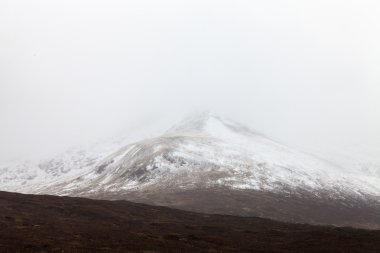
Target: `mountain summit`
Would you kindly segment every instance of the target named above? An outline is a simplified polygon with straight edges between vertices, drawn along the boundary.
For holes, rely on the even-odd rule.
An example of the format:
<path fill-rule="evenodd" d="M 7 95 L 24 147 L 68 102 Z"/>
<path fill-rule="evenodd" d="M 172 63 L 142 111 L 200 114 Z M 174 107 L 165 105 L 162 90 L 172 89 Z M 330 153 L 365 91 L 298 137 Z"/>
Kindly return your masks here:
<path fill-rule="evenodd" d="M 248 128 L 238 123 L 228 119 L 223 118 L 214 114 L 207 112 L 203 112 L 205 113 L 196 114 L 184 120 L 167 131 L 166 135 L 170 136 L 186 136 L 190 135 L 207 136 L 219 138 L 223 139 L 225 138 L 232 137 L 235 135 L 250 135 L 259 134 L 254 132 Z"/>
<path fill-rule="evenodd" d="M 142 140 L 119 148 L 89 168 L 74 176 L 59 178 L 53 182 L 25 187 L 22 192 L 77 196 L 108 199 L 125 199 L 153 204 L 164 205 L 194 211 L 240 215 L 258 216 L 287 221 L 321 224 L 349 225 L 360 227 L 380 228 L 380 180 L 359 174 L 353 174 L 322 160 L 279 143 L 238 123 L 208 113 L 204 113 L 186 119 L 172 127 L 162 135 L 155 138 Z"/>

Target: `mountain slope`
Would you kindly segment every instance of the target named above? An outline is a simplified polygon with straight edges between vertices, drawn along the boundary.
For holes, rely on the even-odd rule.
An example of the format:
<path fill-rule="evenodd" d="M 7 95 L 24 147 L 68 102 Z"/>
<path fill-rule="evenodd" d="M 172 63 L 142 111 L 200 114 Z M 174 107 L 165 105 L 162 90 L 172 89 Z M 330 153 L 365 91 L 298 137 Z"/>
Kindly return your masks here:
<path fill-rule="evenodd" d="M 241 126 L 214 116 L 204 115 L 176 126 L 160 137 L 145 140 L 125 146 L 103 160 L 87 173 L 77 178 L 74 186 L 79 189 L 83 187 L 91 187 L 92 191 L 111 191 L 141 189 L 179 187 L 185 189 L 197 187 L 224 186 L 236 189 L 245 189 L 283 192 L 287 189 L 301 189 L 307 191 L 313 191 L 320 190 L 329 191 L 332 197 L 342 197 L 346 194 L 359 197 L 368 196 L 377 197 L 380 191 L 380 181 L 374 177 L 370 178 L 344 170 L 327 162 L 297 151 L 271 140 L 263 135 L 251 131 Z M 74 189 L 68 186 L 64 189 L 57 186 L 57 191 Z"/>
<path fill-rule="evenodd" d="M 290 148 L 239 124 L 210 114 L 202 114 L 188 119 L 175 126 L 159 137 L 145 140 L 124 146 L 82 173 L 69 178 L 66 177 L 47 184 L 29 186 L 19 191 L 31 193 L 40 193 L 110 199 L 125 199 L 204 212 L 256 216 L 272 218 L 285 221 L 302 222 L 321 224 L 349 225 L 358 227 L 375 228 L 380 227 L 380 179 L 345 170 L 328 162 Z"/>
<path fill-rule="evenodd" d="M 63 153 L 49 158 L 32 159 L 28 160 L 16 161 L 0 164 L 0 190 L 16 191 L 23 187 L 34 185 L 40 183 L 50 182 L 59 179 L 75 176 L 93 168 L 96 164 L 100 162 L 108 155 L 113 152 L 121 146 L 118 142 L 103 142 L 100 144 L 94 145 L 90 145 L 87 147 L 77 147 L 70 149 Z"/>

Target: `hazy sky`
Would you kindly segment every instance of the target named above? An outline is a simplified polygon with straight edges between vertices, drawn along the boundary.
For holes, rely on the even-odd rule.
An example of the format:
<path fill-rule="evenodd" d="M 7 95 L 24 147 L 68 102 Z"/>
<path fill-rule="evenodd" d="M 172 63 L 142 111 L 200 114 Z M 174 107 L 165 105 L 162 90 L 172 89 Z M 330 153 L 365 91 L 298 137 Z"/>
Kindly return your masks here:
<path fill-rule="evenodd" d="M 244 1 L 202 0 L 183 1 L 179 0 L 137 0 L 133 1 L 91 0 L 0 0 L 0 161 L 12 153 L 21 153 L 27 150 L 34 152 L 91 140 L 124 129 L 149 124 L 164 116 L 173 120 L 167 126 L 194 111 L 208 110 L 229 117 L 285 142 L 306 147 L 328 147 L 334 149 L 360 150 L 364 159 L 380 156 L 380 0 L 327 0 L 323 1 L 287 0 Z"/>

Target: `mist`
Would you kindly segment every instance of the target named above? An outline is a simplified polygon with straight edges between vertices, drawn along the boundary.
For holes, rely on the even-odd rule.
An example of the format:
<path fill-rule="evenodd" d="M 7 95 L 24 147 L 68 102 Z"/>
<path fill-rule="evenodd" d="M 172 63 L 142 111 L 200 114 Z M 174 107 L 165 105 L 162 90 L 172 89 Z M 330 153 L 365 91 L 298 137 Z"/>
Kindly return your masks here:
<path fill-rule="evenodd" d="M 380 3 L 374 0 L 285 1 L 208 1 L 164 1 L 38 0 L 32 1 L 0 0 L 0 161 L 15 157 L 65 148 L 119 133 L 154 125 L 158 120 L 168 127 L 192 113 L 206 110 L 232 119 L 291 145 L 323 152 L 329 157 L 340 154 L 365 163 L 378 159 L 380 152 L 380 36 Z"/>

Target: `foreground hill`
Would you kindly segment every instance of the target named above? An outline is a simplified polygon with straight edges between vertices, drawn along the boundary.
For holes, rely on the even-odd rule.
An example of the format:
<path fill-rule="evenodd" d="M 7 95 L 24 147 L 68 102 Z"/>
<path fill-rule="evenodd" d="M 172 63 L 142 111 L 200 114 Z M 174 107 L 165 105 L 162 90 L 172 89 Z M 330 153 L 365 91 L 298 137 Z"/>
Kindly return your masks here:
<path fill-rule="evenodd" d="M 125 201 L 110 201 L 65 197 L 28 195 L 14 193 L 0 192 L 0 246 L 1 252 L 178 252 L 316 252 L 380 252 L 380 231 L 361 230 L 349 228 L 326 227 L 283 223 L 259 218 L 199 214 L 166 208 L 133 203 Z"/>

